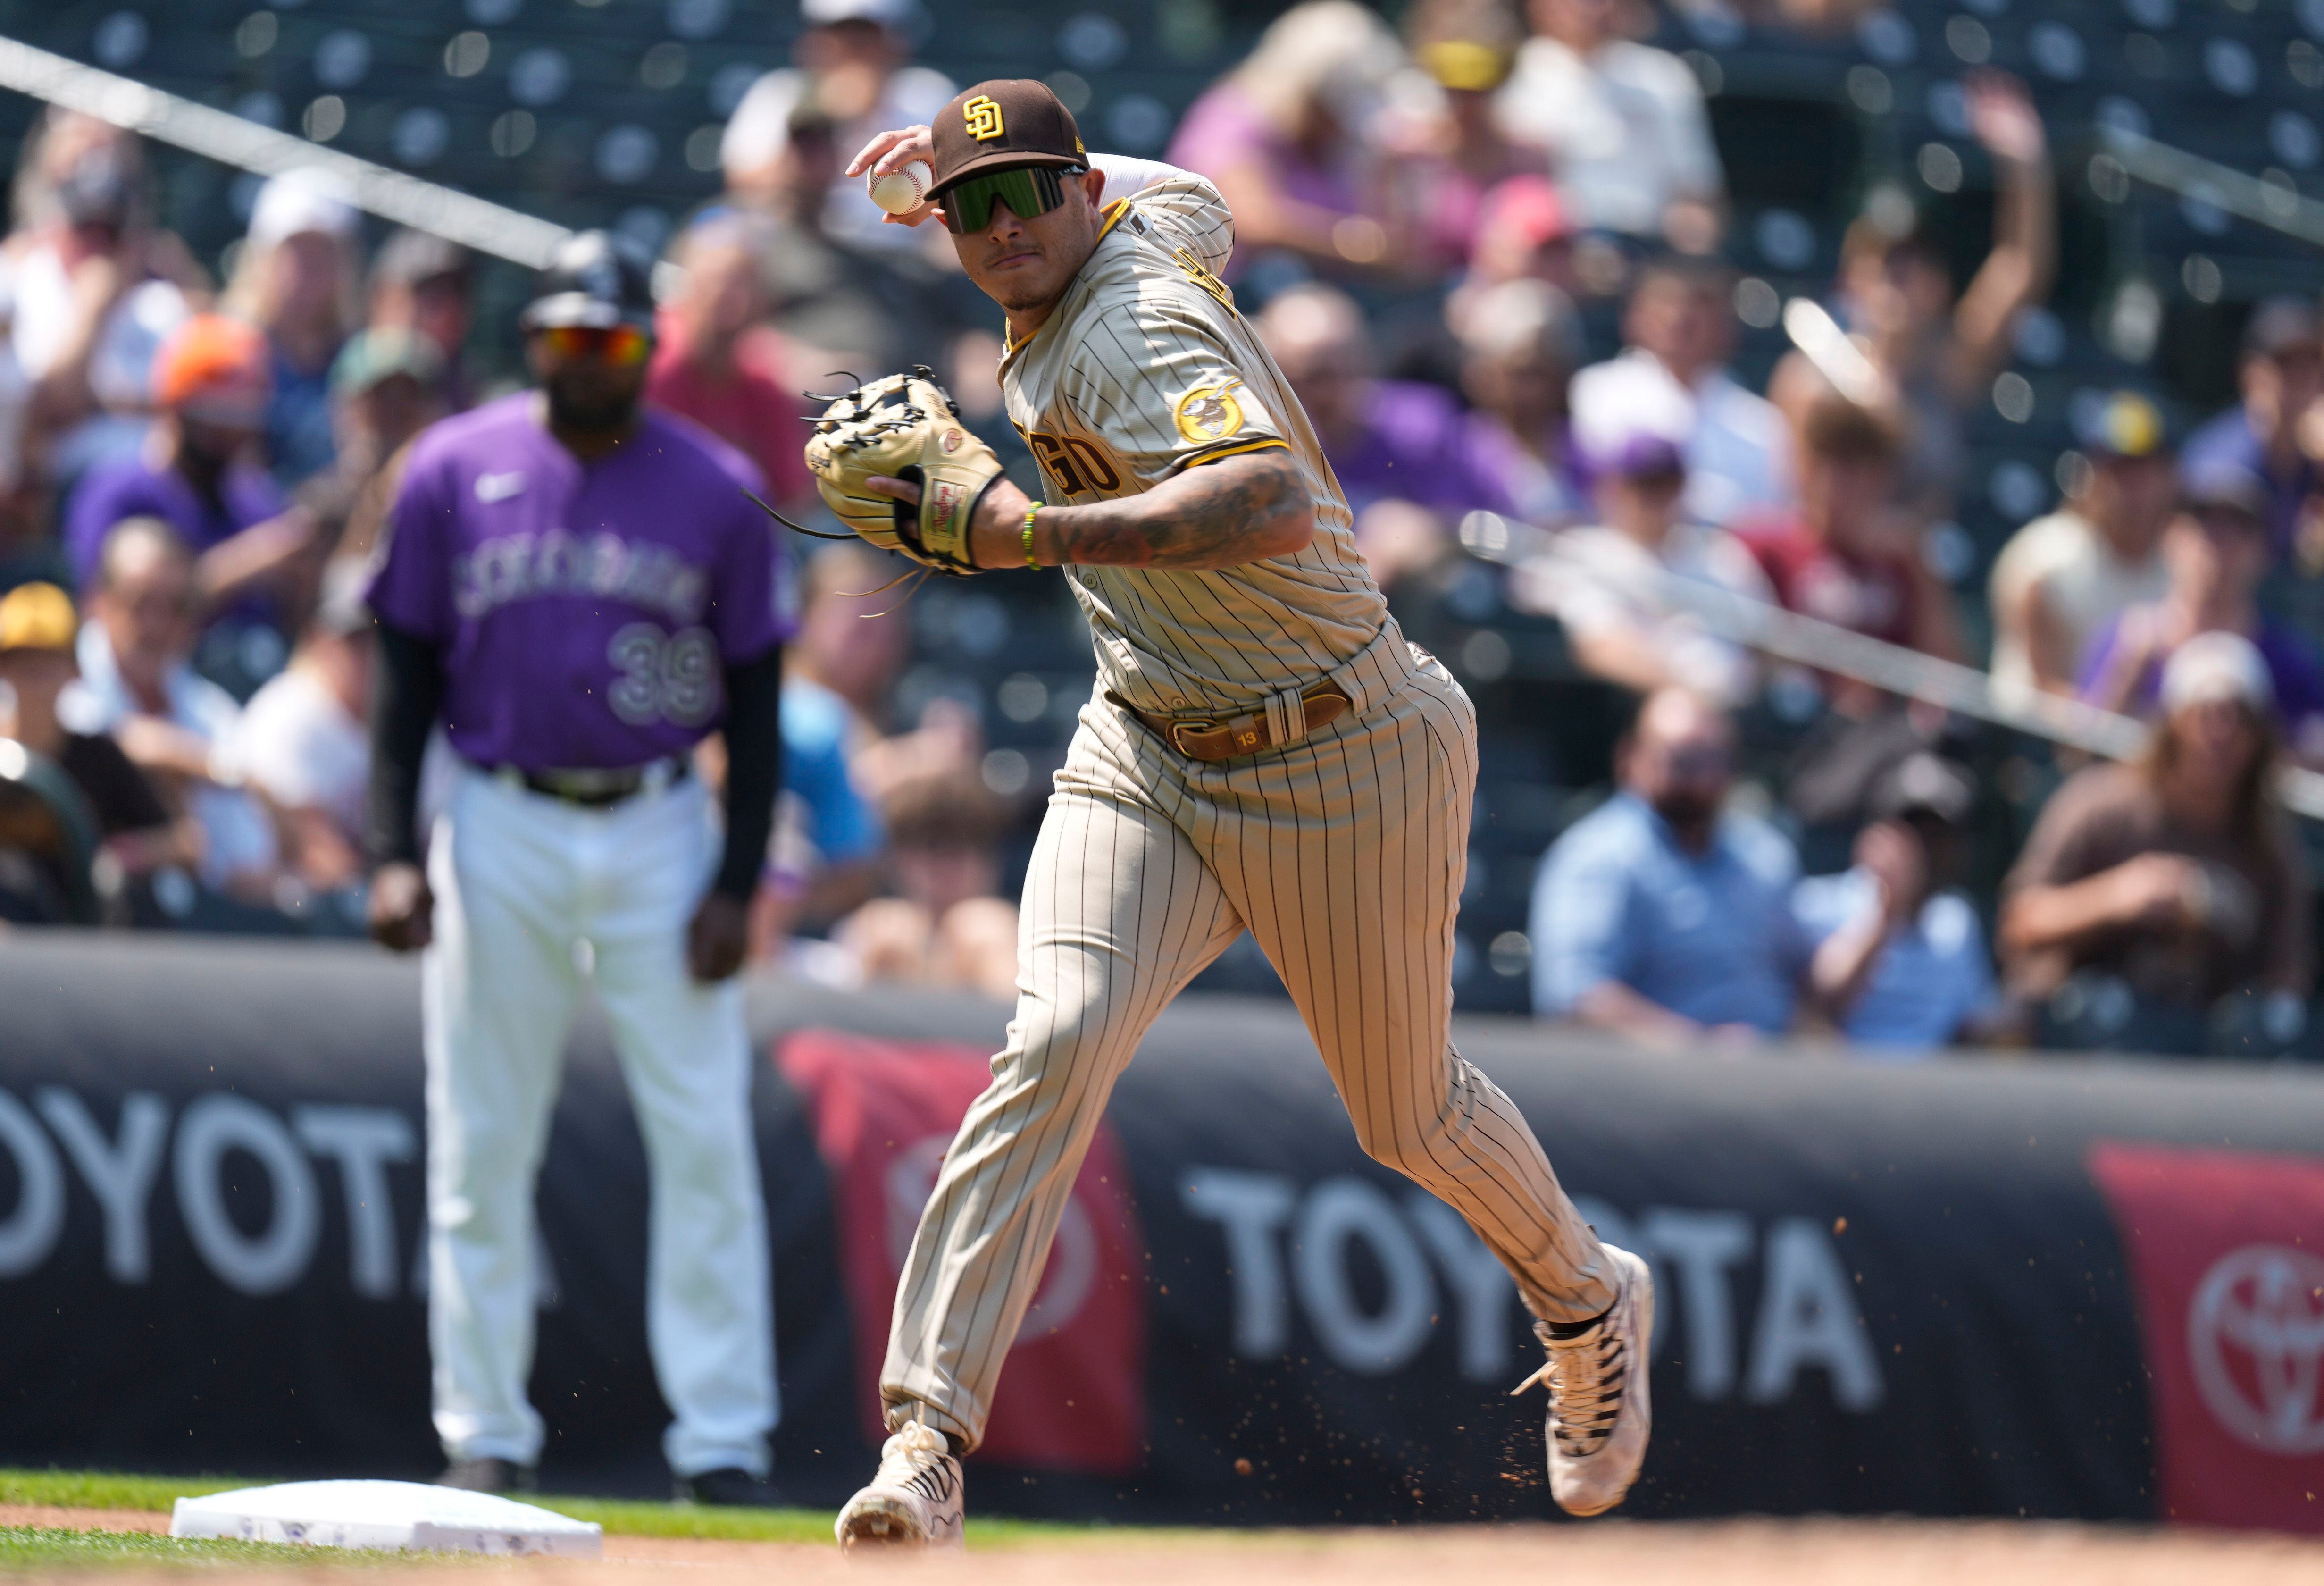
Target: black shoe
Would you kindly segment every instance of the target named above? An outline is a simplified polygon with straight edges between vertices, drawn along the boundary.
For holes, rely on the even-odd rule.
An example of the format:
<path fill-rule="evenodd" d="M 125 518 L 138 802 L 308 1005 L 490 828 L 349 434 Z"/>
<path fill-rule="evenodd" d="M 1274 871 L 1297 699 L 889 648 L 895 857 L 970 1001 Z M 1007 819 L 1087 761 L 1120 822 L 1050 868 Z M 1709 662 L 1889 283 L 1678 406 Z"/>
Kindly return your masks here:
<path fill-rule="evenodd" d="M 538 1491 L 538 1468 L 493 1456 L 453 1461 L 433 1484 L 448 1488 L 493 1494 Z"/>
<path fill-rule="evenodd" d="M 676 1500 L 706 1506 L 770 1508 L 781 1507 L 781 1500 L 771 1482 L 738 1467 L 725 1467 L 679 1478 L 674 1482 Z"/>

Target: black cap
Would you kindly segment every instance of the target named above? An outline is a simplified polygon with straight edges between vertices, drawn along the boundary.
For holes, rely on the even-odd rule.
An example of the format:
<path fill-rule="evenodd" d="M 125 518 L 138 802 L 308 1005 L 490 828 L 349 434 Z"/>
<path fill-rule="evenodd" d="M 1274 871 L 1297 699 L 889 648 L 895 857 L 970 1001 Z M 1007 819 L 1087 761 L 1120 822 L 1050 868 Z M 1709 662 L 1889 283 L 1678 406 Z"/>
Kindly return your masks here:
<path fill-rule="evenodd" d="M 520 327 L 525 331 L 555 327 L 605 328 L 626 324 L 651 329 L 655 313 L 649 265 L 625 244 L 603 230 L 579 232 L 560 244 L 549 265 L 540 275 L 535 296 L 520 316 Z"/>
<path fill-rule="evenodd" d="M 1033 166 L 1064 168 L 1086 166 L 1088 158 L 1073 115 L 1046 84 L 1030 79 L 999 79 L 980 83 L 956 96 L 937 113 L 932 124 L 934 183 L 930 194 L 937 197 L 964 178 L 989 169 Z"/>

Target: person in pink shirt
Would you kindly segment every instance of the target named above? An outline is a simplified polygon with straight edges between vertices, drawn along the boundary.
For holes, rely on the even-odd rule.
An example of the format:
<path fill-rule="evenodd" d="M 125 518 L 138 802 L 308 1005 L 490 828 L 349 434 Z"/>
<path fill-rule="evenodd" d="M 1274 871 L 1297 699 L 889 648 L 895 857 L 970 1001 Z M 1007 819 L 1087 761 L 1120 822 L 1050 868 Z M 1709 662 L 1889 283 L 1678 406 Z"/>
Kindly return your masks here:
<path fill-rule="evenodd" d="M 1306 0 L 1276 20 L 1247 58 L 1190 106 L 1166 157 L 1168 163 L 1199 172 L 1215 183 L 1235 218 L 1238 246 L 1226 277 L 1239 280 L 1246 261 L 1279 252 L 1330 274 L 1399 271 L 1415 260 L 1413 237 L 1388 209 L 1383 168 L 1365 140 L 1388 79 L 1404 62 L 1404 51 L 1385 22 L 1353 0 Z"/>
<path fill-rule="evenodd" d="M 803 456 L 799 418 L 811 405 L 798 394 L 798 383 L 780 371 L 776 336 L 761 324 L 769 309 L 761 275 L 765 226 L 758 217 L 736 210 L 714 211 L 680 235 L 671 255 L 686 271 L 686 287 L 661 309 L 659 341 L 646 384 L 648 401 L 665 410 L 692 420 L 749 457 L 764 474 L 780 505 L 799 502 L 814 493 Z"/>

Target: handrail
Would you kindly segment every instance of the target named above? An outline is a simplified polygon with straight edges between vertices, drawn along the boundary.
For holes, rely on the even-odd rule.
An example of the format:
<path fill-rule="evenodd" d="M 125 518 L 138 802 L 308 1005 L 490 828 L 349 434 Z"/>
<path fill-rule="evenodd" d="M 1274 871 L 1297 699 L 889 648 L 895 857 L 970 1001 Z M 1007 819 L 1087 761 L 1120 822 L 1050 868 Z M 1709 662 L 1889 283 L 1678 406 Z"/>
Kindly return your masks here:
<path fill-rule="evenodd" d="M 2101 126 L 2099 134 L 2105 152 L 2130 177 L 2179 195 L 2214 205 L 2220 209 L 2313 244 L 2324 246 L 2324 204 L 2305 197 L 2286 183 L 2269 182 L 2122 127 Z"/>
<path fill-rule="evenodd" d="M 2143 752 L 2151 733 L 2145 723 L 2040 690 L 1997 687 L 1989 673 L 1871 637 L 1656 567 L 1641 566 L 1618 581 L 1650 602 L 1687 613 L 1713 636 L 1769 656 L 1865 682 L 1885 691 L 2106 758 L 2128 761 Z M 1511 565 L 1546 557 L 1568 565 L 1573 576 L 1606 583 L 1605 570 L 1567 557 L 1557 535 L 1488 512 L 1471 512 L 1461 521 L 1461 539 L 1476 555 Z M 2324 775 L 2298 767 L 2285 769 L 2279 793 L 2287 809 L 2308 818 L 2324 822 Z"/>
<path fill-rule="evenodd" d="M 546 267 L 572 228 L 364 160 L 14 39 L 0 37 L 0 86 L 232 166 L 268 177 L 303 168 L 323 171 L 345 184 L 355 205 L 388 221 L 437 235 L 473 250 L 533 269 Z M 654 267 L 656 295 L 667 299 L 683 279 L 679 268 L 664 261 Z"/>

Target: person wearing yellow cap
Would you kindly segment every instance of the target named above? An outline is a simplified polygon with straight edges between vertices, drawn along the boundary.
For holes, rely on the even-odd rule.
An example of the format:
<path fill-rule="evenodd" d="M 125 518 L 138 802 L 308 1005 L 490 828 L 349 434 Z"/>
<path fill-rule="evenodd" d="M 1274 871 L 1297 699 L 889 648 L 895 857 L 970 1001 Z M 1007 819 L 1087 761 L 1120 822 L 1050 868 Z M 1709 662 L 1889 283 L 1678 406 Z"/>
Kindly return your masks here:
<path fill-rule="evenodd" d="M 1406 11 L 1401 26 L 1416 70 L 1398 78 L 1398 98 L 1407 103 L 1404 115 L 1383 118 L 1388 137 L 1406 163 L 1401 174 L 1419 245 L 1439 268 L 1456 270 L 1468 265 L 1495 188 L 1515 178 L 1545 180 L 1551 169 L 1545 150 L 1508 137 L 1497 115 L 1496 95 L 1512 72 L 1522 37 L 1514 11 L 1499 0 L 1420 0 Z"/>
<path fill-rule="evenodd" d="M 0 735 L 57 763 L 79 788 L 98 824 L 106 849 L 129 874 L 189 858 L 195 843 L 189 829 L 175 824 L 149 781 L 109 735 L 73 731 L 64 721 L 72 713 L 66 694 L 78 674 L 74 648 L 78 623 L 72 599 L 57 585 L 42 582 L 20 586 L 0 597 Z"/>
<path fill-rule="evenodd" d="M 2178 495 L 2173 447 L 2163 416 L 2150 399 L 2135 392 L 2119 391 L 2081 405 L 2071 416 L 2080 462 L 2068 476 L 2069 498 L 2059 510 L 2027 523 L 2004 547 L 1990 575 L 1989 595 L 1996 629 L 1990 672 L 1997 690 L 2022 699 L 2038 691 L 2072 696 L 2089 647 L 2100 632 L 2128 607 L 2163 597 L 2171 578 L 2159 547 Z"/>

